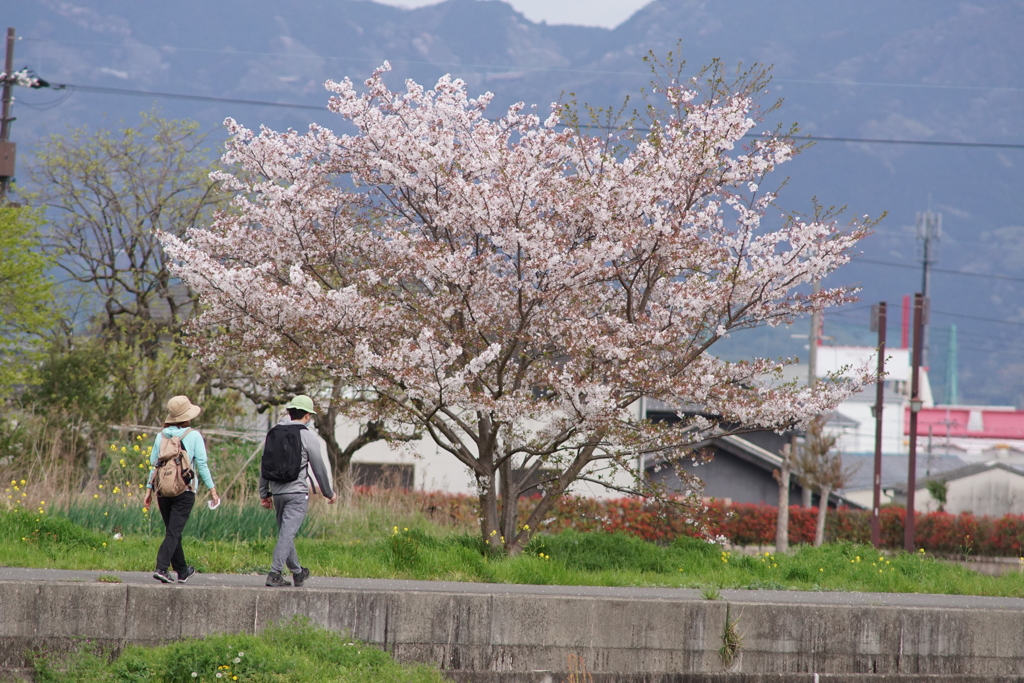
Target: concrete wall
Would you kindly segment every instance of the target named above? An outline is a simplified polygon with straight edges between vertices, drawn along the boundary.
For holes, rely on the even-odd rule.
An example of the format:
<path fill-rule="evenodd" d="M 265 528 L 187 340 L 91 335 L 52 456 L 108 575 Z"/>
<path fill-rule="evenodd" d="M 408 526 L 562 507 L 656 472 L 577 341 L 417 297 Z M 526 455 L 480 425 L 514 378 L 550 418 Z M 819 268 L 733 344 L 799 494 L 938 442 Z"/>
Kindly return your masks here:
<path fill-rule="evenodd" d="M 713 673 L 725 670 L 718 654 L 728 609 L 744 641 L 730 671 L 762 674 L 828 673 L 1017 676 L 1024 674 L 1024 601 L 989 599 L 992 609 L 954 600 L 909 602 L 880 605 L 849 600 L 844 594 L 779 594 L 780 602 L 736 600 L 745 592 L 728 590 L 730 601 L 678 597 L 681 592 L 636 589 L 630 597 L 597 596 L 598 589 L 538 588 L 532 593 L 502 591 L 502 587 L 469 586 L 467 590 L 284 589 L 49 582 L 0 582 L 0 670 L 23 667 L 27 648 L 61 650 L 75 638 L 89 638 L 114 647 L 223 632 L 255 632 L 270 623 L 301 614 L 324 626 L 385 647 L 400 660 L 430 662 L 452 671 L 565 672 L 568 655 L 582 656 L 590 673 Z M 624 596 L 634 589 L 607 589 Z"/>

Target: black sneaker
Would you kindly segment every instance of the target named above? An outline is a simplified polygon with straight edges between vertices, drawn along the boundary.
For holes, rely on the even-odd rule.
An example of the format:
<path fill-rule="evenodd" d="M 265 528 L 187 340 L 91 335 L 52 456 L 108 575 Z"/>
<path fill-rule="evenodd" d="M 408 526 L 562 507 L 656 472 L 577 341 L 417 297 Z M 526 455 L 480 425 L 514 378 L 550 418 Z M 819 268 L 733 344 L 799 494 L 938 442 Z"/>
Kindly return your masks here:
<path fill-rule="evenodd" d="M 158 570 L 153 573 L 153 578 L 166 584 L 174 583 L 174 579 L 172 579 L 168 571 L 166 570 Z"/>
<path fill-rule="evenodd" d="M 284 578 L 280 572 L 270 572 L 267 577 L 266 586 L 271 587 L 287 587 L 293 584 Z"/>
<path fill-rule="evenodd" d="M 197 572 L 193 566 L 188 566 L 184 572 L 177 572 L 178 583 L 184 583 L 190 578 Z"/>
<path fill-rule="evenodd" d="M 302 567 L 299 572 L 293 573 L 293 579 L 295 587 L 302 587 L 304 583 L 305 579 L 309 578 L 310 574 L 310 570 L 308 568 Z"/>

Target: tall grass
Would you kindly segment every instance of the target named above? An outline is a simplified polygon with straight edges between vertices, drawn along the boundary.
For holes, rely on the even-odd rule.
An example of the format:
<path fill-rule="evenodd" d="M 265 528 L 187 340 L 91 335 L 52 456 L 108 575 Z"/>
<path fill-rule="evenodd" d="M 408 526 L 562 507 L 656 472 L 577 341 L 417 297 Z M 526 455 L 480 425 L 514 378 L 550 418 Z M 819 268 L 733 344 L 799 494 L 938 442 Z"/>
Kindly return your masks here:
<path fill-rule="evenodd" d="M 185 535 L 196 539 L 210 541 L 257 540 L 264 538 L 274 538 L 277 532 L 274 514 L 253 503 L 245 504 L 224 503 L 215 510 L 211 510 L 204 504 L 197 504 L 194 508 L 185 529 Z M 155 535 L 162 535 L 165 530 L 156 505 L 149 511 L 144 511 L 141 507 L 100 501 L 73 502 L 73 503 L 51 509 L 50 514 L 61 516 L 87 529 L 109 533 Z M 317 518 L 307 516 L 299 533 L 308 536 L 322 535 L 324 526 Z"/>
<path fill-rule="evenodd" d="M 88 501 L 115 501 L 128 507 L 137 505 L 149 474 L 149 455 L 156 431 L 118 430 L 98 431 L 68 419 L 62 412 L 44 414 L 23 413 L 21 421 L 0 421 L 0 480 L 6 490 L 0 500 L 0 509 L 35 509 L 41 501 L 67 509 Z M 251 440 L 232 437 L 230 432 L 213 430 L 204 432 L 210 457 L 209 466 L 221 497 L 235 502 L 256 501 L 260 445 Z"/>

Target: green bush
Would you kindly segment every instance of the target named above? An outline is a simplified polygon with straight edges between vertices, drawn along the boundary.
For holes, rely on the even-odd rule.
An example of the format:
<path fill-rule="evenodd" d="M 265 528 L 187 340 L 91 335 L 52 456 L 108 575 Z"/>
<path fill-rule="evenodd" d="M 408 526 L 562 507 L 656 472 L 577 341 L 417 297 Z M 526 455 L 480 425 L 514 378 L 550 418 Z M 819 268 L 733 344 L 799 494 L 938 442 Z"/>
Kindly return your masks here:
<path fill-rule="evenodd" d="M 21 541 L 42 546 L 61 547 L 79 547 L 97 549 L 103 546 L 106 539 L 103 534 L 91 531 L 76 524 L 70 520 L 43 514 L 39 514 L 26 510 L 14 510 L 0 514 L 0 538 L 6 541 Z"/>
<path fill-rule="evenodd" d="M 444 680 L 437 671 L 423 665 L 399 666 L 387 653 L 361 642 L 335 634 L 297 618 L 289 623 L 267 629 L 257 636 L 245 634 L 219 634 L 200 639 L 187 639 L 159 647 L 129 646 L 112 662 L 103 651 L 84 645 L 66 659 L 42 654 L 35 661 L 35 680 L 39 683 L 219 683 L 223 681 L 253 683 L 322 683 L 406 681 L 410 683 L 440 683 Z"/>

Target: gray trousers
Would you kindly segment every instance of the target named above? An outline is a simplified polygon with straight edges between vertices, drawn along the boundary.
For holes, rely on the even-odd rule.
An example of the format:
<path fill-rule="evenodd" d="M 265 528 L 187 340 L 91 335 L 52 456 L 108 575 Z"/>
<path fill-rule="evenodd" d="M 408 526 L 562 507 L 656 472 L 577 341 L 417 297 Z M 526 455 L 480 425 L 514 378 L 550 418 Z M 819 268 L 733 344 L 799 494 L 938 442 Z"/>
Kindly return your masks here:
<path fill-rule="evenodd" d="M 294 574 L 302 569 L 295 548 L 294 540 L 307 512 L 308 506 L 308 495 L 303 493 L 273 495 L 273 501 L 275 508 L 277 525 L 279 530 L 277 543 L 274 549 L 271 571 L 280 573 L 286 565 Z"/>

